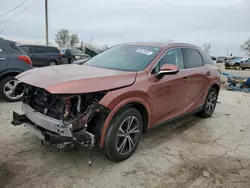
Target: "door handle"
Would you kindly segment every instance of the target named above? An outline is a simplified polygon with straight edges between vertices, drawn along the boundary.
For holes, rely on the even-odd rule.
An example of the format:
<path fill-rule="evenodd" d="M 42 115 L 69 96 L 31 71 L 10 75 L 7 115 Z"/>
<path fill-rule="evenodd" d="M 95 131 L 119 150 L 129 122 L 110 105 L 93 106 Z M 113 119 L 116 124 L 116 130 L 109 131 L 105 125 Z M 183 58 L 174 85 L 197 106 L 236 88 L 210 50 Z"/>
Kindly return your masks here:
<path fill-rule="evenodd" d="M 0 56 L 0 61 L 6 60 L 4 59 L 6 58 L 1 58 Z"/>
<path fill-rule="evenodd" d="M 186 82 L 188 77 L 184 77 L 181 81 L 182 82 Z"/>
<path fill-rule="evenodd" d="M 208 70 L 206 73 L 207 76 L 210 76 L 211 74 L 210 70 L 209 72 Z"/>

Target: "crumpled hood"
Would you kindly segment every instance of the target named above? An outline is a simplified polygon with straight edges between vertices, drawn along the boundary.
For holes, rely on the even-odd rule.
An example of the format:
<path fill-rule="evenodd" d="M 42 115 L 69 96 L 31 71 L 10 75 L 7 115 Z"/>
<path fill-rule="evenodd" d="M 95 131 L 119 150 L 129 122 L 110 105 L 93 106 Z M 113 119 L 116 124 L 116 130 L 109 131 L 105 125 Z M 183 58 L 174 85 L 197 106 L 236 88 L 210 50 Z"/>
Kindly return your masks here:
<path fill-rule="evenodd" d="M 131 85 L 134 83 L 136 76 L 136 72 L 128 72 L 101 68 L 84 65 L 71 64 L 69 65 L 50 66 L 42 68 L 36 68 L 19 74 L 16 78 L 22 82 L 36 87 L 42 88 L 53 94 L 72 94 L 87 93 L 107 90 L 114 89 Z"/>

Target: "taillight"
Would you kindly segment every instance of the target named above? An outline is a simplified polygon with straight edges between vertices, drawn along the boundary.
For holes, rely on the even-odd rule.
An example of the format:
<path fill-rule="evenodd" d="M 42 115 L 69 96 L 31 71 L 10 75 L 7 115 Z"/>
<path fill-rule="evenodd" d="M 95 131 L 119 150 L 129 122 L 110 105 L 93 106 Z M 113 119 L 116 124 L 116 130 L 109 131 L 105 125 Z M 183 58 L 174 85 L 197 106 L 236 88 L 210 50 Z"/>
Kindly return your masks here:
<path fill-rule="evenodd" d="M 25 61 L 27 64 L 32 65 L 31 59 L 27 56 L 23 55 L 19 56 L 18 55 L 18 59 Z"/>

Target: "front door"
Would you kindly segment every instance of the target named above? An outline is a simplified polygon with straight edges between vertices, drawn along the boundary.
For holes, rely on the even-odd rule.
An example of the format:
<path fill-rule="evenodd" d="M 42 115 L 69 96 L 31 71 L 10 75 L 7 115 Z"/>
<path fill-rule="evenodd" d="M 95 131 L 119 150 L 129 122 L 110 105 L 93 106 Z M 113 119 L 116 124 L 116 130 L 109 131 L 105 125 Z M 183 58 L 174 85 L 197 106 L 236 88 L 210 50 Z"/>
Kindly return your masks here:
<path fill-rule="evenodd" d="M 185 103 L 186 93 L 187 88 L 186 85 L 186 77 L 187 75 L 185 71 L 181 71 L 184 67 L 182 50 L 179 48 L 174 49 L 169 49 L 156 65 L 152 72 L 150 76 L 151 86 L 150 91 L 153 101 L 153 124 L 157 124 L 177 116 L 183 113 Z M 161 79 L 157 79 L 156 76 L 157 72 L 159 72 L 161 66 L 166 63 L 169 64 L 174 64 L 178 66 L 180 70 L 178 74 L 172 75 L 166 75 Z"/>
<path fill-rule="evenodd" d="M 211 73 L 209 75 L 209 71 L 203 63 L 203 60 L 201 55 L 197 50 L 190 48 L 185 48 L 183 49 L 185 60 L 185 67 L 184 71 L 186 72 L 187 76 L 187 90 L 185 104 L 185 112 L 190 112 L 203 105 L 204 100 L 203 102 L 204 97 L 206 94 L 206 85 L 209 84 L 209 77 Z"/>

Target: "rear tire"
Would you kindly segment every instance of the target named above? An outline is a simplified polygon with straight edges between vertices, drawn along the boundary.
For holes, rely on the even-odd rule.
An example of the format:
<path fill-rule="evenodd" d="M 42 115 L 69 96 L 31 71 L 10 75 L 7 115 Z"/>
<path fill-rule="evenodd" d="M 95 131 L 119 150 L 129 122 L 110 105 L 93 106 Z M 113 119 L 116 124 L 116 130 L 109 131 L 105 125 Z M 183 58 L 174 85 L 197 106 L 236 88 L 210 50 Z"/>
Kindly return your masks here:
<path fill-rule="evenodd" d="M 131 156 L 134 152 L 138 146 L 140 137 L 142 132 L 143 124 L 142 118 L 140 112 L 134 108 L 128 108 L 123 111 L 117 114 L 111 122 L 111 124 L 107 132 L 105 139 L 105 144 L 104 148 L 106 157 L 113 161 L 118 162 L 125 160 Z"/>
<path fill-rule="evenodd" d="M 203 108 L 198 114 L 200 117 L 206 118 L 210 117 L 213 113 L 216 107 L 218 96 L 218 92 L 213 86 L 209 91 L 207 96 L 206 98 L 205 105 L 204 103 Z"/>
<path fill-rule="evenodd" d="M 18 96 L 14 96 L 13 91 L 14 93 L 13 89 L 15 85 L 15 84 L 17 81 L 14 76 L 7 76 L 9 77 L 5 77 L 1 82 L 0 80 L 0 94 L 3 99 L 9 102 L 16 102 L 22 100 L 23 96 L 23 95 Z"/>
<path fill-rule="evenodd" d="M 50 61 L 49 64 L 49 66 L 53 66 L 57 65 L 57 62 L 53 61 Z"/>

